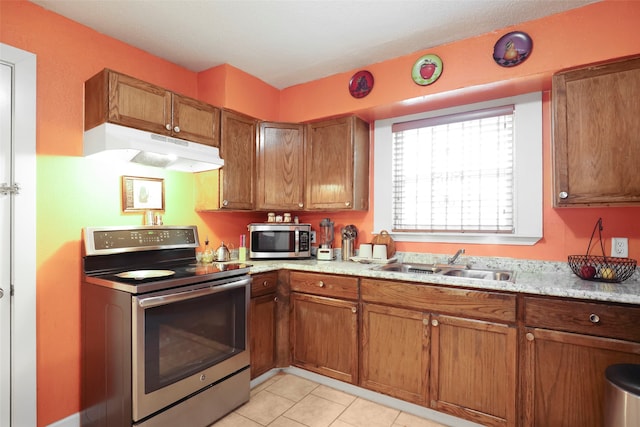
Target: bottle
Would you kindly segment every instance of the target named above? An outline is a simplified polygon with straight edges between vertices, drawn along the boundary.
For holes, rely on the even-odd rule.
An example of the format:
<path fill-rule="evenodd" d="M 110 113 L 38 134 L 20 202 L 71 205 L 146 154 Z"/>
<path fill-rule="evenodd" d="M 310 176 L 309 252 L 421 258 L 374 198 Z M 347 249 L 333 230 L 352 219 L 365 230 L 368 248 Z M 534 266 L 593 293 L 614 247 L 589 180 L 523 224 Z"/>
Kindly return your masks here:
<path fill-rule="evenodd" d="M 208 236 L 205 240 L 205 248 L 202 257 L 202 262 L 205 263 L 212 263 L 214 259 L 214 254 L 210 247 L 209 248 L 209 243 Z"/>
<path fill-rule="evenodd" d="M 240 234 L 240 244 L 238 250 L 238 260 L 242 262 L 246 262 L 247 258 L 246 235 L 242 234 L 241 236 Z"/>

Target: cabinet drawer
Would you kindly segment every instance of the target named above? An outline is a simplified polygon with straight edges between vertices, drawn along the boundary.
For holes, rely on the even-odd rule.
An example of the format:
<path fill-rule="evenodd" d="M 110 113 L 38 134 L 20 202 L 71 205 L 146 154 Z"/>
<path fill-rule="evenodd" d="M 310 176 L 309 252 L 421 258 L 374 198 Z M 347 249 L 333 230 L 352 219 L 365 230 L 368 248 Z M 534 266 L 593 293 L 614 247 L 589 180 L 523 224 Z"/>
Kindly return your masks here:
<path fill-rule="evenodd" d="M 510 323 L 516 323 L 516 296 L 502 293 L 453 288 L 431 285 L 414 284 L 401 282 L 370 279 L 361 279 L 361 295 L 363 301 L 372 302 L 433 312 Z"/>
<path fill-rule="evenodd" d="M 278 279 L 278 271 L 263 273 L 257 274 L 252 276 L 251 291 L 251 297 L 254 297 L 271 293 L 275 292 L 276 290 Z"/>
<path fill-rule="evenodd" d="M 309 273 L 291 272 L 290 279 L 291 291 L 321 295 L 346 299 L 358 299 L 358 277 L 352 277 L 310 273 Z"/>
<path fill-rule="evenodd" d="M 640 307 L 616 305 L 605 303 L 587 302 L 536 297 L 525 297 L 524 301 L 525 305 L 525 325 L 530 326 L 607 337 L 640 342 Z"/>

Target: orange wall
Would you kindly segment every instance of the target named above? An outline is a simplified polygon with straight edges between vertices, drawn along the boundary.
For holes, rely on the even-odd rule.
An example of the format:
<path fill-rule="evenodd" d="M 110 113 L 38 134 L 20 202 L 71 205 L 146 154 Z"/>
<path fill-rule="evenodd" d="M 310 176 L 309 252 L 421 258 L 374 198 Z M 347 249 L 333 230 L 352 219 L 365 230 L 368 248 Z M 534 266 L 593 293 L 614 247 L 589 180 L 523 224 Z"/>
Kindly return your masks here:
<path fill-rule="evenodd" d="M 227 64 L 197 74 L 98 33 L 23 0 L 0 0 L 0 42 L 37 53 L 37 241 L 36 254 L 37 282 L 37 324 L 38 426 L 44 426 L 80 411 L 80 231 L 82 226 L 142 224 L 142 214 L 122 214 L 120 206 L 120 178 L 123 174 L 165 178 L 166 198 L 165 224 L 197 224 L 203 240 L 206 234 L 216 247 L 221 239 L 236 244 L 238 234 L 246 232 L 246 223 L 263 218 L 263 214 L 222 212 L 197 214 L 193 212 L 192 175 L 130 165 L 110 168 L 81 157 L 83 122 L 83 82 L 105 66 L 194 97 L 266 120 L 301 121 L 350 112 L 372 119 L 532 90 L 549 89 L 549 76 L 557 69 L 640 52 L 640 35 L 635 28 L 640 19 L 640 2 L 606 1 L 565 13 L 369 66 L 376 80 L 372 94 L 359 100 L 349 97 L 347 84 L 355 70 L 280 91 Z M 492 255 L 564 261 L 567 254 L 584 252 L 596 218 L 603 216 L 606 236 L 629 236 L 631 257 L 640 258 L 640 230 L 636 220 L 640 208 L 558 209 L 551 208 L 550 125 L 548 92 L 544 99 L 544 239 L 534 247 L 466 246 L 468 255 Z M 513 29 L 527 31 L 534 40 L 533 54 L 524 64 L 508 69 L 495 66 L 491 57 L 493 45 L 502 34 Z M 424 53 L 436 53 L 444 60 L 444 74 L 435 84 L 424 87 L 413 84 L 409 72 L 415 60 Z M 299 214 L 301 220 L 311 222 L 316 229 L 321 218 L 328 216 L 335 220 L 337 236 L 342 225 L 356 224 L 364 241 L 371 237 L 372 212 Z M 399 244 L 400 251 L 453 252 L 451 245 Z M 410 99 L 413 106 L 403 106 Z"/>
<path fill-rule="evenodd" d="M 500 256 L 547 260 L 566 260 L 567 254 L 581 254 L 586 250 L 593 227 L 599 216 L 604 220 L 605 251 L 609 251 L 610 237 L 619 236 L 629 237 L 629 256 L 640 258 L 640 226 L 637 221 L 640 208 L 589 208 L 553 209 L 552 202 L 550 80 L 553 73 L 566 68 L 640 53 L 640 33 L 636 30 L 640 17 L 640 1 L 605 1 L 571 11 L 471 38 L 363 67 L 372 72 L 375 80 L 372 92 L 365 98 L 355 99 L 348 93 L 348 83 L 355 70 L 284 89 L 282 93 L 280 121 L 302 121 L 344 113 L 356 113 L 369 121 L 529 92 L 543 90 L 544 231 L 544 238 L 534 246 L 464 245 L 468 255 Z M 508 68 L 498 66 L 492 59 L 493 45 L 505 32 L 526 31 L 533 39 L 532 55 L 519 66 Z M 411 77 L 411 69 L 417 59 L 427 53 L 439 55 L 444 64 L 442 76 L 430 86 L 416 86 Z M 406 243 L 396 244 L 398 251 L 453 253 L 461 245 Z M 361 239 L 370 239 L 373 225 L 373 212 L 348 218 L 362 229 Z"/>

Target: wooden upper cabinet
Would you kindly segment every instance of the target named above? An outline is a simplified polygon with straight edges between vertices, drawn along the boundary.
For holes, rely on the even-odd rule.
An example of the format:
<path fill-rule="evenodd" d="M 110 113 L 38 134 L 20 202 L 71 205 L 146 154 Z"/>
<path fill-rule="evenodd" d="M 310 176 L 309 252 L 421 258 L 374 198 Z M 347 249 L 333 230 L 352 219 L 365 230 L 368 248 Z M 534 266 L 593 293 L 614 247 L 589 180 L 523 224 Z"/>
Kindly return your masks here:
<path fill-rule="evenodd" d="M 111 70 L 105 69 L 85 82 L 85 131 L 105 122 L 112 123 L 160 134 L 218 147 L 220 134 L 220 110 L 216 107 L 191 98 L 176 94 L 160 87 Z"/>
<path fill-rule="evenodd" d="M 348 116 L 334 119 L 315 122 L 307 124 L 306 167 L 306 209 L 343 210 L 367 210 L 369 202 L 369 124 L 354 116 Z"/>
<path fill-rule="evenodd" d="M 640 205 L 640 176 L 637 172 L 637 167 L 640 162 L 640 76 L 640 57 L 567 71 L 554 75 L 552 88 L 554 173 L 554 206 Z"/>
<path fill-rule="evenodd" d="M 219 108 L 213 106 L 191 98 L 185 97 L 181 95 L 173 94 L 173 101 L 172 105 L 173 117 L 173 135 L 179 138 L 204 144 L 216 147 L 220 147 L 220 118 L 221 112 Z"/>
<path fill-rule="evenodd" d="M 256 192 L 256 209 L 293 210 L 300 210 L 304 208 L 304 125 L 292 123 L 281 123 L 261 122 L 257 150 L 256 181 L 257 185 Z"/>
<path fill-rule="evenodd" d="M 226 209 L 251 210 L 254 206 L 254 164 L 257 135 L 257 121 L 253 118 L 228 110 L 223 110 L 221 114 L 221 135 L 220 154 L 226 164 L 220 169 L 220 190 L 219 194 L 220 200 L 220 207 Z"/>

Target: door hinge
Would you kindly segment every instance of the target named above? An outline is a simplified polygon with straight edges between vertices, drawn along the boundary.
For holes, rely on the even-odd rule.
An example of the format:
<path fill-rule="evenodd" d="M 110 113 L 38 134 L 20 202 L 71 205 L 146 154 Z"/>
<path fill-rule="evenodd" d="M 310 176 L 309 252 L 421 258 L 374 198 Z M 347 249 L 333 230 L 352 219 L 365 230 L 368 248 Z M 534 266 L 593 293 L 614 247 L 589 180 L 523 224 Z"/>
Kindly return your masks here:
<path fill-rule="evenodd" d="M 4 183 L 0 184 L 0 195 L 17 194 L 15 195 L 19 194 L 20 188 L 19 184 L 15 183 L 12 185 L 7 185 L 7 183 Z"/>

